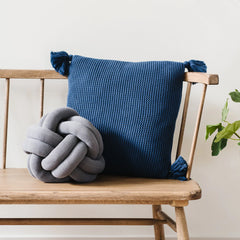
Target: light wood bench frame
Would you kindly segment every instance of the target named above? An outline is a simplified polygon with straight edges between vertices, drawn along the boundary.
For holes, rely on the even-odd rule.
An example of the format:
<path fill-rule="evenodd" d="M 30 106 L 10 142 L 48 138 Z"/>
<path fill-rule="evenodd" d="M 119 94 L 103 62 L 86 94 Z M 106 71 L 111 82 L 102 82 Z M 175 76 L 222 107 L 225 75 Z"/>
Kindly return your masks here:
<path fill-rule="evenodd" d="M 0 218 L 0 225 L 154 225 L 155 240 L 165 240 L 164 228 L 164 224 L 166 224 L 177 233 L 178 240 L 188 240 L 189 238 L 186 220 L 184 211 L 184 207 L 187 206 L 189 201 L 201 198 L 201 190 L 197 183 L 190 179 L 194 156 L 207 86 L 218 84 L 218 75 L 214 74 L 198 73 L 186 72 L 184 81 L 187 83 L 177 148 L 176 156 L 179 156 L 181 152 L 191 90 L 192 83 L 201 83 L 203 87 L 202 93 L 197 115 L 194 133 L 188 161 L 187 181 L 183 182 L 176 180 L 149 179 L 109 176 L 101 176 L 93 183 L 79 185 L 70 183 L 58 184 L 51 184 L 43 183 L 31 177 L 28 173 L 26 169 L 11 169 L 6 168 L 8 122 L 9 104 L 10 79 L 40 79 L 40 116 L 43 116 L 44 106 L 44 87 L 45 79 L 64 79 L 64 77 L 53 70 L 8 70 L 0 69 L 0 78 L 5 79 L 6 83 L 5 106 L 5 112 L 3 138 L 3 149 L 2 168 L 0 171 L 0 204 L 148 204 L 152 205 L 153 218 L 92 218 L 22 218 Z M 165 204 L 175 207 L 176 221 L 175 221 L 162 211 L 161 206 Z M 20 182 L 18 186 L 14 186 L 14 182 L 11 181 L 13 175 Z"/>

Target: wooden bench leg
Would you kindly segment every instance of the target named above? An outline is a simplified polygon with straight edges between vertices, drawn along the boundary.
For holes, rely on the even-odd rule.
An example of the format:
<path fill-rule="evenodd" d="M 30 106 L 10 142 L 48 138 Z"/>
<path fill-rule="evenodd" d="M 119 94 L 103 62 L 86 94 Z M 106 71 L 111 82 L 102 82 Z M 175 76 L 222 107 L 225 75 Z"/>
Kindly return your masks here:
<path fill-rule="evenodd" d="M 177 234 L 178 240 L 189 240 L 189 236 L 188 231 L 186 219 L 184 211 L 184 208 L 182 207 L 175 207 L 176 218 Z"/>
<path fill-rule="evenodd" d="M 165 240 L 164 228 L 163 224 L 159 223 L 155 223 L 154 226 L 155 240 Z M 158 215 L 157 214 L 158 211 L 161 211 L 161 206 L 159 205 L 153 205 L 152 208 L 153 214 L 153 218 L 156 219 L 160 219 Z"/>

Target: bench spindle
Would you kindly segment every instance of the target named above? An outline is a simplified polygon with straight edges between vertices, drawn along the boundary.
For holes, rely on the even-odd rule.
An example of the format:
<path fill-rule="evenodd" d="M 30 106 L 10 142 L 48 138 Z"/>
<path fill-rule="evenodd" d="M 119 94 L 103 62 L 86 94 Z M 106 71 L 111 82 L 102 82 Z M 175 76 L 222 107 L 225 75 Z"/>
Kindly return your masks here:
<path fill-rule="evenodd" d="M 187 88 L 186 90 L 184 104 L 181 123 L 180 129 L 178 142 L 176 155 L 176 159 L 180 156 L 182 147 L 184 133 L 186 120 L 187 116 L 189 101 L 191 89 L 192 83 L 190 82 L 187 83 Z"/>
<path fill-rule="evenodd" d="M 40 79 L 41 84 L 40 89 L 40 119 L 43 115 L 44 109 L 44 93 L 45 79 L 43 78 Z"/>
<path fill-rule="evenodd" d="M 207 84 L 205 84 L 204 83 L 203 88 L 201 99 L 199 106 L 196 122 L 195 128 L 194 131 L 192 143 L 190 152 L 188 164 L 188 168 L 187 175 L 186 174 L 187 179 L 191 179 L 190 178 L 193 162 L 194 157 L 197 141 L 199 130 L 200 124 L 203 108 L 205 97 L 206 96 Z"/>
<path fill-rule="evenodd" d="M 3 156 L 2 165 L 2 169 L 5 169 L 6 167 L 6 163 L 7 147 L 7 143 L 8 127 L 8 121 L 9 105 L 9 100 L 10 84 L 10 78 L 6 78 L 6 85 L 5 102 L 5 112 L 4 125 L 3 142 Z"/>

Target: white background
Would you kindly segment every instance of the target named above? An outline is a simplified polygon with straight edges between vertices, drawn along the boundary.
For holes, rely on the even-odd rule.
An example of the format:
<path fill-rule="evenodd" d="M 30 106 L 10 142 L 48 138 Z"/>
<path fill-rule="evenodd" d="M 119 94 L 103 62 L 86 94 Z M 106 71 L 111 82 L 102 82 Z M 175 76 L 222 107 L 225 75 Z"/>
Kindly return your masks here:
<path fill-rule="evenodd" d="M 6 1 L 0 0 L 0 68 L 17 69 L 51 69 L 49 58 L 50 51 L 64 50 L 70 53 L 93 57 L 134 61 L 149 60 L 168 60 L 183 61 L 193 59 L 203 60 L 208 64 L 208 73 L 217 73 L 220 77 L 220 86 L 209 86 L 206 100 L 193 169 L 193 178 L 199 182 L 203 190 L 202 200 L 192 202 L 186 210 L 190 233 L 192 237 L 224 237 L 228 239 L 232 237 L 240 238 L 240 230 L 239 226 L 240 216 L 239 200 L 240 196 L 240 150 L 236 143 L 229 143 L 227 148 L 217 157 L 211 157 L 210 146 L 211 140 L 206 142 L 204 138 L 206 124 L 218 123 L 221 118 L 221 111 L 228 93 L 236 88 L 240 89 L 240 0 L 110 0 L 38 0 L 10 0 Z M 8 167 L 26 167 L 27 156 L 22 152 L 21 146 L 27 127 L 38 121 L 39 91 L 40 82 L 32 80 L 13 80 L 11 84 L 11 94 L 9 132 Z M 117 215 L 121 217 L 151 217 L 151 206 L 119 206 L 84 205 L 82 206 L 44 206 L 0 206 L 0 217 L 10 216 L 15 217 L 43 217 L 47 216 L 56 217 L 66 216 L 73 217 L 113 217 Z M 29 236 L 66 237 L 101 237 L 105 239 L 109 236 L 136 237 L 153 237 L 152 227 L 92 227 L 88 226 L 78 227 L 33 226 L 11 227 L 2 226 L 0 232 L 0 238 L 5 239 L 12 236 L 21 236 L 25 238 Z M 46 81 L 46 112 L 66 104 L 67 82 L 63 81 Z M 187 158 L 187 151 L 191 141 L 191 133 L 194 126 L 194 118 L 190 117 L 187 123 L 187 131 L 185 138 L 183 156 Z M 195 116 L 196 108 L 201 90 L 201 86 L 194 86 L 190 110 L 191 116 Z M 2 141 L 3 117 L 4 79 L 0 83 L 0 132 Z M 238 120 L 240 104 L 230 102 L 230 110 L 229 121 Z M 172 209 L 164 207 L 167 213 L 173 215 Z M 167 236 L 174 236 L 170 230 L 166 227 Z"/>

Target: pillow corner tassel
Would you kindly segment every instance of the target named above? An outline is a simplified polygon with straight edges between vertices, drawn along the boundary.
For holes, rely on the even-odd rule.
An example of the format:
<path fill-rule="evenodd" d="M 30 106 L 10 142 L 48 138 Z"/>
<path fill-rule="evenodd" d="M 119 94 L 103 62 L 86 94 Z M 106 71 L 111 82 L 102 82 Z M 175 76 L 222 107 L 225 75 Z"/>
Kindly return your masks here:
<path fill-rule="evenodd" d="M 189 72 L 207 72 L 207 68 L 206 64 L 202 61 L 196 60 L 191 60 L 189 61 L 185 61 L 184 64 L 185 68 L 187 68 Z"/>
<path fill-rule="evenodd" d="M 168 179 L 175 179 L 183 181 L 185 181 L 187 180 L 186 175 L 188 167 L 188 165 L 186 161 L 184 160 L 182 156 L 179 156 L 175 162 L 171 165 L 168 175 Z"/>
<path fill-rule="evenodd" d="M 68 55 L 68 53 L 64 51 L 59 51 L 61 52 L 51 52 L 50 56 L 51 58 L 51 63 L 54 69 L 62 75 L 64 76 L 68 76 L 69 74 L 69 68 L 71 63 L 72 57 L 72 55 Z"/>

